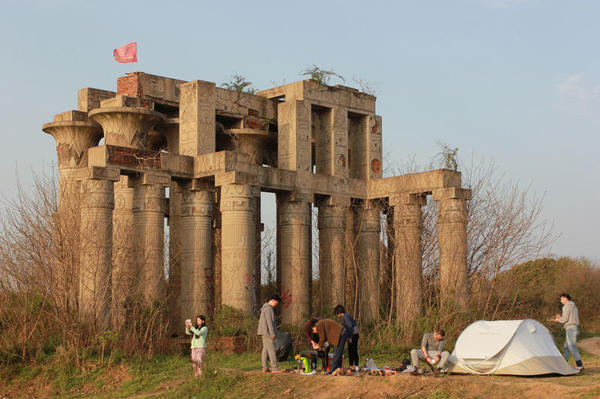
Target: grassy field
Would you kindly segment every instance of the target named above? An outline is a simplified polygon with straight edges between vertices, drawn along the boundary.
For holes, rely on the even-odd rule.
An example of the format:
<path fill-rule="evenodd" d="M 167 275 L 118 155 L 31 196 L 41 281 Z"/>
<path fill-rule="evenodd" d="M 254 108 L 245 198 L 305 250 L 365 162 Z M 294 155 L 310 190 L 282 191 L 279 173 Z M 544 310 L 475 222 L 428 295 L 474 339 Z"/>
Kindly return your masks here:
<path fill-rule="evenodd" d="M 171 355 L 158 357 L 152 360 L 124 358 L 109 366 L 99 367 L 91 360 L 82 370 L 66 366 L 57 357 L 49 357 L 35 366 L 3 368 L 0 372 L 0 398 L 170 398 L 305 398 L 483 398 L 487 399 L 513 397 L 536 398 L 561 398 L 565 397 L 592 398 L 600 397 L 600 359 L 595 356 L 584 354 L 585 372 L 581 375 L 570 377 L 542 377 L 530 378 L 491 376 L 470 376 L 454 375 L 438 377 L 431 375 L 417 376 L 403 375 L 380 377 L 364 375 L 357 377 L 305 376 L 292 374 L 266 375 L 260 373 L 259 354 L 226 355 L 208 352 L 206 359 L 204 376 L 199 380 L 193 379 L 191 366 L 187 357 Z M 367 356 L 373 357 L 378 365 L 398 366 L 406 353 L 394 356 L 389 353 L 372 353 Z M 295 361 L 284 362 L 283 367 L 294 367 Z"/>

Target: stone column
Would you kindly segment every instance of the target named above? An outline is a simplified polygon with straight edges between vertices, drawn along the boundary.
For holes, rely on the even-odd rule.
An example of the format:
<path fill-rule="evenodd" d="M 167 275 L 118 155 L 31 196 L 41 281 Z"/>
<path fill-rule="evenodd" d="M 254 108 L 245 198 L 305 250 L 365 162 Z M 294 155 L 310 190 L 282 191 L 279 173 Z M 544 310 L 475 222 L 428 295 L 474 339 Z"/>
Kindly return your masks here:
<path fill-rule="evenodd" d="M 389 199 L 393 207 L 393 224 L 394 234 L 393 238 L 395 267 L 395 297 L 396 319 L 402 323 L 409 323 L 421 314 L 422 298 L 423 293 L 422 284 L 422 248 L 421 244 L 422 222 L 422 215 L 421 206 L 425 204 L 425 197 L 414 195 L 405 195 Z"/>
<path fill-rule="evenodd" d="M 440 275 L 441 303 L 448 305 L 454 304 L 462 308 L 466 305 L 468 297 L 467 252 L 466 229 L 467 217 L 466 200 L 470 199 L 470 190 L 458 188 L 448 188 L 433 191 L 433 199 L 438 201 L 438 243 L 440 262 Z"/>
<path fill-rule="evenodd" d="M 175 181 L 171 181 L 169 189 L 169 214 L 168 218 L 169 234 L 168 242 L 169 248 L 168 252 L 169 256 L 169 265 L 167 293 L 167 298 L 169 309 L 169 314 L 170 330 L 172 334 L 181 334 L 181 320 L 185 320 L 185 316 L 180 314 L 181 304 L 181 290 L 182 274 L 181 269 L 182 247 L 181 243 L 182 239 L 181 225 L 182 213 L 183 190 L 181 183 Z"/>
<path fill-rule="evenodd" d="M 355 235 L 357 235 L 356 240 L 355 256 L 357 260 L 359 272 L 359 283 L 360 310 L 362 322 L 366 324 L 372 323 L 378 319 L 379 309 L 379 286 L 380 224 L 380 211 L 374 203 L 370 202 L 366 202 L 358 205 L 355 209 L 354 222 Z"/>
<path fill-rule="evenodd" d="M 255 225 L 254 202 L 255 193 L 251 185 L 235 184 L 221 185 L 221 225 L 222 229 L 221 244 L 222 257 L 221 280 L 222 304 L 230 306 L 251 313 L 253 306 L 254 285 L 253 276 L 255 253 L 255 239 L 256 229 Z"/>
<path fill-rule="evenodd" d="M 59 197 L 57 243 L 56 264 L 57 268 L 53 274 L 54 279 L 52 283 L 57 287 L 56 291 L 64 295 L 56 300 L 63 304 L 65 311 L 76 311 L 78 299 L 79 274 L 80 182 L 76 179 L 77 169 L 87 165 L 87 150 L 91 147 L 96 146 L 103 134 L 99 125 L 88 120 L 86 112 L 69 111 L 55 115 L 53 122 L 45 124 L 42 128 L 44 132 L 53 136 L 56 141 L 58 164 L 58 193 Z"/>
<path fill-rule="evenodd" d="M 86 178 L 81 183 L 81 238 L 79 292 L 79 314 L 81 322 L 88 326 L 92 331 L 101 331 L 109 327 L 110 319 L 112 236 L 113 232 L 112 217 L 114 205 L 114 198 L 113 181 L 98 179 Z"/>
<path fill-rule="evenodd" d="M 350 207 L 345 210 L 345 224 L 346 228 L 345 245 L 345 270 L 346 282 L 345 299 L 344 303 L 347 310 L 357 317 L 359 311 L 358 288 L 358 267 L 357 258 L 355 253 L 356 241 L 356 237 L 354 227 L 354 212 L 352 207 Z"/>
<path fill-rule="evenodd" d="M 138 286 L 147 306 L 152 306 L 163 300 L 165 295 L 164 276 L 164 219 L 165 213 L 164 188 L 159 184 L 148 184 L 139 180 L 134 187 L 133 211 L 135 228 L 137 240 L 137 259 L 139 263 L 139 281 Z"/>
<path fill-rule="evenodd" d="M 346 275 L 345 255 L 346 247 L 346 233 L 345 229 L 346 207 L 321 204 L 319 207 L 318 217 L 319 239 L 319 264 L 322 306 L 328 311 L 338 304 L 345 305 Z"/>
<path fill-rule="evenodd" d="M 282 322 L 287 325 L 302 323 L 310 313 L 310 305 L 311 299 L 310 286 L 312 257 L 311 236 L 311 203 L 303 201 L 292 201 L 286 196 L 279 195 L 277 199 L 277 208 L 279 223 L 278 228 L 280 236 L 280 242 L 278 248 L 280 252 L 281 272 L 281 295 L 284 302 L 281 307 Z"/>
<path fill-rule="evenodd" d="M 181 244 L 182 248 L 181 265 L 181 306 L 180 311 L 181 317 L 194 319 L 195 315 L 212 313 L 213 305 L 213 295 L 212 238 L 214 193 L 210 191 L 202 191 L 186 189 L 183 193 L 183 201 L 181 221 Z"/>
<path fill-rule="evenodd" d="M 120 181 L 114 184 L 115 207 L 113 214 L 113 245 L 112 262 L 113 266 L 112 273 L 112 327 L 118 330 L 126 327 L 126 308 L 127 300 L 137 286 L 134 281 L 137 276 L 136 261 L 137 257 L 135 245 L 135 237 L 133 204 L 134 192 L 129 176 L 121 176 Z"/>
<path fill-rule="evenodd" d="M 217 211 L 218 212 L 214 212 L 213 231 L 212 230 L 213 237 L 213 241 L 212 245 L 214 277 L 213 283 L 214 285 L 214 304 L 216 310 L 221 306 L 222 297 L 221 295 L 222 283 L 222 265 L 221 256 L 222 258 L 221 243 L 222 232 L 221 223 L 221 213 Z M 213 209 L 218 210 L 220 209 L 220 190 L 217 190 L 215 197 L 215 201 L 213 204 Z"/>

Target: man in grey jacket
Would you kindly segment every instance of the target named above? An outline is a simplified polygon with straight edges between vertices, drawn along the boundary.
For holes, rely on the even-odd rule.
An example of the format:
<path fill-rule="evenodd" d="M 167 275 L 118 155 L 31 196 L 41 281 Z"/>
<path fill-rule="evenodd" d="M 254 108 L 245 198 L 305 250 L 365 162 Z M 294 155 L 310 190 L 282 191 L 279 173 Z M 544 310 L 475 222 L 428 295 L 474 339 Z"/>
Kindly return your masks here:
<path fill-rule="evenodd" d="M 275 324 L 275 318 L 274 309 L 282 301 L 278 294 L 272 294 L 261 308 L 258 329 L 258 335 L 262 336 L 263 346 L 261 359 L 262 363 L 262 373 L 269 373 L 268 363 L 268 359 L 270 360 L 272 373 L 280 373 L 282 372 L 278 367 L 274 343 L 277 333 L 277 328 Z"/>
<path fill-rule="evenodd" d="M 562 308 L 562 313 L 555 316 L 554 321 L 558 322 L 564 325 L 566 336 L 566 340 L 564 346 L 564 351 L 563 355 L 566 361 L 568 361 L 571 354 L 572 354 L 576 362 L 577 369 L 582 370 L 584 369 L 576 344 L 577 337 L 579 334 L 579 324 L 578 309 L 568 293 L 562 293 L 560 296 L 560 300 L 563 305 Z"/>

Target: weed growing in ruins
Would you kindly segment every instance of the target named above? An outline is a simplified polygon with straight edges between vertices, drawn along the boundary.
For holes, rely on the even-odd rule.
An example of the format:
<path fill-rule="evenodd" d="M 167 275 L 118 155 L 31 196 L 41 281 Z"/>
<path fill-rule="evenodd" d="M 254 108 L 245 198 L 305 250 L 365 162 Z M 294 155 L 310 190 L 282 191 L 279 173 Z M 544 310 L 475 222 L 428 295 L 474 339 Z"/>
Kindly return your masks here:
<path fill-rule="evenodd" d="M 235 91 L 239 93 L 244 93 L 255 94 L 257 90 L 253 87 L 253 83 L 247 80 L 243 75 L 237 74 L 232 74 L 230 81 L 222 83 L 220 86 L 226 89 Z"/>

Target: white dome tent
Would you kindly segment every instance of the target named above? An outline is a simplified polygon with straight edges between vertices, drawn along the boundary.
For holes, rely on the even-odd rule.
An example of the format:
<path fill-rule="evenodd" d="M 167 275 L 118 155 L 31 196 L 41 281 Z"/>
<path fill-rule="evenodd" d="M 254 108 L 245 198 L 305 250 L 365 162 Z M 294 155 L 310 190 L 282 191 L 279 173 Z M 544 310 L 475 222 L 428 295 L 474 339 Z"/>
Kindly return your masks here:
<path fill-rule="evenodd" d="M 524 320 L 488 321 L 481 320 L 470 324 L 458 337 L 454 350 L 449 359 L 449 372 L 488 375 L 514 375 L 529 376 L 551 374 L 571 375 L 577 374 L 578 370 L 569 366 L 557 348 L 552 337 L 547 328 L 537 321 L 532 319 Z"/>

